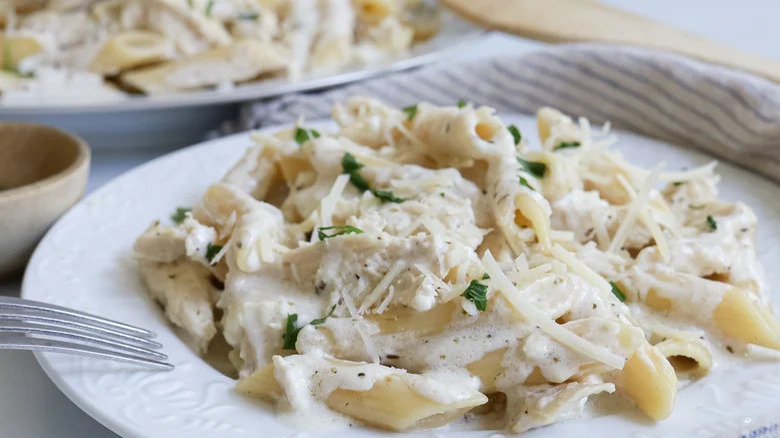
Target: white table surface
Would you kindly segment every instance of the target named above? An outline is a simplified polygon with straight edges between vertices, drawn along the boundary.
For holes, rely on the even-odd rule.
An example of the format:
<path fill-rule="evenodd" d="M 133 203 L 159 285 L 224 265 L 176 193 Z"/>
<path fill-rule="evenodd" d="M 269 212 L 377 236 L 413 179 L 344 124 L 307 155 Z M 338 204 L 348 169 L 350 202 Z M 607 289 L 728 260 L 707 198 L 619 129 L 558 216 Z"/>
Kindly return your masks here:
<path fill-rule="evenodd" d="M 82 412 L 63 395 L 48 379 L 29 352 L 0 351 L 0 437 L 19 438 L 116 438 L 117 436 Z M 733 0 L 607 0 L 607 2 L 643 14 L 670 24 L 780 61 L 780 28 L 776 23 L 780 5 L 776 0 L 744 0 L 737 2 Z M 157 156 L 163 152 L 99 152 L 94 154 L 91 173 L 87 189 L 90 192 L 106 183 L 117 175 Z M 464 60 L 507 53 L 516 53 L 538 47 L 537 43 L 499 34 L 492 34 L 470 46 L 457 50 L 448 60 Z M 20 279 L 0 283 L 0 294 L 18 295 Z"/>

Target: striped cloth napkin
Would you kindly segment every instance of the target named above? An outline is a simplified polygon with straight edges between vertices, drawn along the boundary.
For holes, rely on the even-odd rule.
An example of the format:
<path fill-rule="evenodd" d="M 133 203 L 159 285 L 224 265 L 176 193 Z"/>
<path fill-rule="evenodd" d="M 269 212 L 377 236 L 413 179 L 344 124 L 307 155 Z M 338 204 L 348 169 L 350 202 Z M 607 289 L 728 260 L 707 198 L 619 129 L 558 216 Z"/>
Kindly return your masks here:
<path fill-rule="evenodd" d="M 437 64 L 431 67 L 355 83 L 348 86 L 316 93 L 288 95 L 277 100 L 247 104 L 242 110 L 237 128 L 243 130 L 290 122 L 301 116 L 312 119 L 329 117 L 331 104 L 356 95 L 374 96 L 389 104 L 403 106 L 423 101 L 449 106 L 461 99 L 495 107 L 501 112 L 534 114 L 537 108 L 548 105 L 577 116 L 582 115 L 597 123 L 611 121 L 613 126 L 660 139 L 675 144 L 697 148 L 750 169 L 780 183 L 780 86 L 762 78 L 745 73 L 703 63 L 669 53 L 637 48 L 596 44 L 575 44 L 558 46 L 517 56 L 507 56 L 454 65 Z"/>

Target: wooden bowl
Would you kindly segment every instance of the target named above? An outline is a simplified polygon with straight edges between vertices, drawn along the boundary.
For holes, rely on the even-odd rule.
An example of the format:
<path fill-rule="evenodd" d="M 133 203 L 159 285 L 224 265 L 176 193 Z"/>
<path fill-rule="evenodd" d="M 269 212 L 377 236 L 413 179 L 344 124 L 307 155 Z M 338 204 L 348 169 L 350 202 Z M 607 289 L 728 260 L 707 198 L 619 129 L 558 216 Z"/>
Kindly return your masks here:
<path fill-rule="evenodd" d="M 36 244 L 51 225 L 81 197 L 84 191 L 89 171 L 90 151 L 86 143 L 80 139 L 57 129 L 41 125 L 0 121 L 0 277 L 8 276 L 24 267 Z"/>

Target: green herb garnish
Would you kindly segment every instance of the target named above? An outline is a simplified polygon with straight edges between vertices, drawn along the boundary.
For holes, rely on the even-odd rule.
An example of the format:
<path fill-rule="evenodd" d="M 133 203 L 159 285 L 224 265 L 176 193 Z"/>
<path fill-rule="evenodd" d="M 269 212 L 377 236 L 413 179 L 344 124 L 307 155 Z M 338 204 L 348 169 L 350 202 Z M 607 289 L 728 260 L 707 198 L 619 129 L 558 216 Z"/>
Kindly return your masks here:
<path fill-rule="evenodd" d="M 350 174 L 364 167 L 364 165 L 358 162 L 353 155 L 347 152 L 343 156 L 341 161 L 343 172 L 347 174 Z"/>
<path fill-rule="evenodd" d="M 460 99 L 457 103 L 457 107 L 460 108 L 461 108 L 465 107 L 467 103 L 466 102 L 464 99 Z"/>
<path fill-rule="evenodd" d="M 486 311 L 487 299 L 486 293 L 487 291 L 487 286 L 483 284 L 476 280 L 472 280 L 468 286 L 463 293 L 462 296 L 471 301 L 475 304 L 476 308 L 480 311 Z"/>
<path fill-rule="evenodd" d="M 211 16 L 213 7 L 214 7 L 215 0 L 209 0 L 206 6 L 205 13 L 206 16 L 209 17 Z"/>
<path fill-rule="evenodd" d="M 392 191 L 380 190 L 371 187 L 358 171 L 365 166 L 356 160 L 354 156 L 347 152 L 343 156 L 341 161 L 343 172 L 349 175 L 351 184 L 362 191 L 370 191 L 376 197 L 384 202 L 403 203 L 405 199 L 395 196 Z"/>
<path fill-rule="evenodd" d="M 486 280 L 491 278 L 489 274 L 488 273 L 484 273 L 482 277 L 482 280 Z"/>
<path fill-rule="evenodd" d="M 522 176 L 519 176 L 519 181 L 521 185 L 526 187 L 534 191 L 536 190 L 531 186 L 527 180 L 527 179 Z"/>
<path fill-rule="evenodd" d="M 327 319 L 327 318 L 331 317 L 336 307 L 336 303 L 331 308 L 328 314 L 321 318 L 315 319 L 310 322 L 309 325 L 320 325 L 324 323 Z"/>
<path fill-rule="evenodd" d="M 260 15 L 256 12 L 245 12 L 243 13 L 239 13 L 237 17 L 240 20 L 251 20 L 256 21 Z"/>
<path fill-rule="evenodd" d="M 516 159 L 523 169 L 537 178 L 542 179 L 546 172 L 547 167 L 545 163 L 540 162 L 527 161 L 517 155 Z"/>
<path fill-rule="evenodd" d="M 171 217 L 174 223 L 179 224 L 181 224 L 186 218 L 186 214 L 192 211 L 190 210 L 192 209 L 188 208 L 178 207 L 175 212 Z"/>
<path fill-rule="evenodd" d="M 301 329 L 302 328 L 296 327 L 298 315 L 296 314 L 288 314 L 287 316 L 285 333 L 283 335 L 283 349 L 287 349 L 294 350 L 298 335 Z"/>
<path fill-rule="evenodd" d="M 291 350 L 295 350 L 295 346 L 299 332 L 306 324 L 300 327 L 296 327 L 298 316 L 297 314 L 288 314 L 287 316 L 285 332 L 283 335 L 283 349 Z M 322 324 L 330 317 L 331 317 L 336 307 L 336 304 L 334 304 L 327 315 L 321 318 L 315 319 L 309 322 L 308 325 L 318 325 Z"/>
<path fill-rule="evenodd" d="M 194 8 L 194 4 L 193 0 L 187 0 L 187 4 L 190 9 Z"/>
<path fill-rule="evenodd" d="M 611 286 L 611 290 L 613 294 L 617 297 L 619 301 L 624 302 L 625 302 L 626 298 L 625 294 L 623 292 L 617 284 L 613 281 L 608 281 Z"/>
<path fill-rule="evenodd" d="M 509 125 L 507 128 L 508 130 L 511 134 L 514 140 L 515 145 L 518 145 L 522 139 L 522 137 L 521 133 L 518 128 L 514 125 Z"/>
<path fill-rule="evenodd" d="M 372 188 L 371 191 L 376 197 L 385 202 L 402 203 L 406 200 L 405 199 L 395 196 L 392 191 L 384 190 L 378 190 Z"/>
<path fill-rule="evenodd" d="M 294 137 L 296 142 L 300 145 L 302 145 L 306 142 L 320 137 L 320 133 L 313 129 L 305 129 L 300 127 L 296 127 L 295 133 Z"/>
<path fill-rule="evenodd" d="M 339 226 L 319 227 L 317 230 L 318 237 L 320 241 L 330 238 L 342 235 L 349 234 L 362 234 L 364 231 L 356 227 L 349 225 L 342 225 L 344 226 Z M 329 230 L 335 231 L 329 235 L 324 232 Z"/>
<path fill-rule="evenodd" d="M 676 187 L 678 187 L 685 183 L 686 182 L 676 181 L 678 182 L 673 182 L 672 185 Z"/>
<path fill-rule="evenodd" d="M 717 230 L 717 223 L 714 218 L 710 215 L 709 214 L 706 218 L 707 223 L 710 229 L 713 230 Z"/>
<path fill-rule="evenodd" d="M 218 253 L 223 249 L 223 245 L 215 245 L 211 243 L 208 243 L 207 247 L 206 256 L 207 261 L 211 264 L 214 264 L 214 260 Z"/>
<path fill-rule="evenodd" d="M 413 120 L 416 115 L 418 110 L 418 106 L 416 105 L 412 105 L 406 107 L 401 110 L 406 113 L 408 117 L 406 119 L 410 121 Z"/>
<path fill-rule="evenodd" d="M 554 152 L 561 149 L 574 148 L 578 147 L 582 144 L 578 141 L 573 141 L 569 142 L 562 142 L 553 148 Z"/>

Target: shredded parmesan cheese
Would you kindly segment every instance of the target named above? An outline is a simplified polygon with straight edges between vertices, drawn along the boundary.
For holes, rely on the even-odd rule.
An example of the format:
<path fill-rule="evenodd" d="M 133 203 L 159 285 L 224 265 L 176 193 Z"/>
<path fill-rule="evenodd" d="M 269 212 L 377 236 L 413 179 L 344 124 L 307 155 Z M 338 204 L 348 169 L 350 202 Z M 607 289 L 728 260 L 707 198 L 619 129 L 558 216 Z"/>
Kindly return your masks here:
<path fill-rule="evenodd" d="M 660 169 L 657 166 L 646 178 L 637 196 L 630 204 L 625 218 L 620 225 L 609 247 L 609 252 L 615 252 L 620 250 L 640 214 L 641 209 L 643 209 L 648 202 L 650 193 L 654 186 Z"/>
<path fill-rule="evenodd" d="M 387 273 L 363 301 L 358 311 L 359 314 L 364 314 L 379 298 L 382 294 L 390 285 L 395 278 L 406 266 L 405 262 L 400 260 L 395 262 Z"/>
<path fill-rule="evenodd" d="M 327 196 L 322 199 L 320 207 L 321 215 L 320 221 L 322 227 L 327 227 L 332 226 L 332 215 L 335 210 L 335 206 L 342 194 L 350 178 L 348 174 L 342 174 L 337 177 L 330 190 Z"/>
<path fill-rule="evenodd" d="M 692 169 L 675 172 L 663 172 L 658 175 L 658 180 L 666 182 L 681 182 L 711 176 L 714 172 L 714 170 L 718 163 L 717 161 L 713 161 L 705 165 Z"/>
<path fill-rule="evenodd" d="M 573 254 L 557 244 L 552 247 L 552 255 L 567 266 L 574 272 L 581 276 L 595 286 L 604 293 L 611 295 L 611 286 L 605 279 L 582 262 Z"/>
<path fill-rule="evenodd" d="M 670 258 L 671 257 L 667 240 L 651 212 L 648 212 L 647 209 L 642 208 L 640 211 L 640 218 L 645 225 L 649 230 L 654 239 L 660 253 L 665 262 L 669 262 Z M 637 195 L 633 188 L 621 173 L 616 177 L 632 199 L 635 199 Z"/>
<path fill-rule="evenodd" d="M 547 335 L 569 348 L 585 356 L 619 370 L 623 368 L 625 362 L 624 358 L 603 347 L 596 345 L 591 342 L 580 337 L 550 319 L 530 301 L 524 298 L 518 289 L 507 278 L 488 250 L 482 260 L 482 264 L 496 286 L 518 313 L 522 315 L 528 323 L 536 326 Z"/>

